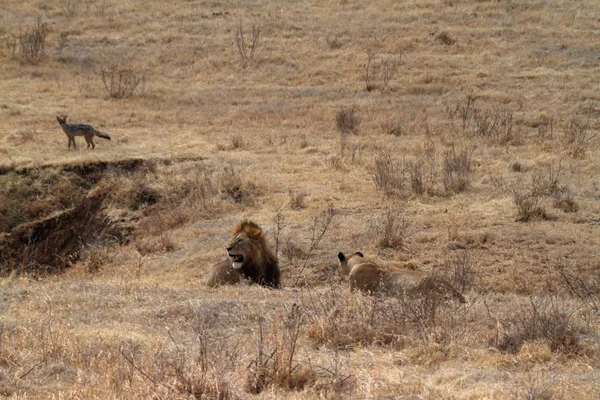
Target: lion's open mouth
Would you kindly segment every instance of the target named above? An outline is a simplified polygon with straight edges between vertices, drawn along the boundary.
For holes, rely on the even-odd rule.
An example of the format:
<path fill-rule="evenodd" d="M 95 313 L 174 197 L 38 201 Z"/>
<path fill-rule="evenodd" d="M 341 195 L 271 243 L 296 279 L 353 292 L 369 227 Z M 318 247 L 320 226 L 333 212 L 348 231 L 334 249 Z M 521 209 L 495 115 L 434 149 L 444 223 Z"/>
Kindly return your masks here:
<path fill-rule="evenodd" d="M 233 260 L 232 265 L 234 269 L 239 269 L 242 267 L 244 259 L 243 255 L 236 255 L 229 253 L 229 257 Z"/>

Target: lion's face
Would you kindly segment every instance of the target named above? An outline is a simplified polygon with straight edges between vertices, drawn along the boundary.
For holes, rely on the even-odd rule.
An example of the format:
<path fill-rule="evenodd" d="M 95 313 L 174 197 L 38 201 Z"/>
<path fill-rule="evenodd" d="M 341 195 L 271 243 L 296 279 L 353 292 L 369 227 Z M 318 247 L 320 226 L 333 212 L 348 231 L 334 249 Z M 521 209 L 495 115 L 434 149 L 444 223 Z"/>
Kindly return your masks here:
<path fill-rule="evenodd" d="M 241 269 L 244 263 L 251 262 L 254 254 L 256 250 L 256 245 L 252 239 L 244 232 L 240 232 L 234 236 L 229 244 L 226 248 L 228 255 L 232 260 L 232 265 L 234 269 Z"/>

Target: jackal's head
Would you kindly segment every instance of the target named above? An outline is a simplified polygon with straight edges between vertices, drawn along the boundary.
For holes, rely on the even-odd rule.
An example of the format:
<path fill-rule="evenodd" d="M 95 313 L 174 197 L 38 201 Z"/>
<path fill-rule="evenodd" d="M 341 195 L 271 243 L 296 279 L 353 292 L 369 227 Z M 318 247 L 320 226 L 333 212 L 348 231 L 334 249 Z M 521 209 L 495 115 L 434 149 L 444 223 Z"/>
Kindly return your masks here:
<path fill-rule="evenodd" d="M 62 116 L 56 116 L 57 120 L 61 125 L 66 123 L 67 117 L 68 116 L 64 115 Z"/>

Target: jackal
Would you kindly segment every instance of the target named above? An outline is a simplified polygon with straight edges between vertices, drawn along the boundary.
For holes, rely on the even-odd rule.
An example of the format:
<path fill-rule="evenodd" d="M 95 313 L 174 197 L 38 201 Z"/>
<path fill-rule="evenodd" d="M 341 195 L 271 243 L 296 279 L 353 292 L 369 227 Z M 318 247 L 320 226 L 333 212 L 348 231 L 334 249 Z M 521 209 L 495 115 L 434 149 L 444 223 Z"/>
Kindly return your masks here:
<path fill-rule="evenodd" d="M 66 122 L 67 116 L 62 117 L 57 116 L 57 119 L 61 127 L 68 137 L 68 147 L 70 150 L 71 142 L 76 150 L 75 136 L 84 136 L 87 143 L 87 149 L 91 144 L 92 149 L 96 148 L 93 142 L 94 135 L 104 139 L 111 140 L 110 136 L 95 129 L 93 126 L 85 124 L 69 124 Z"/>

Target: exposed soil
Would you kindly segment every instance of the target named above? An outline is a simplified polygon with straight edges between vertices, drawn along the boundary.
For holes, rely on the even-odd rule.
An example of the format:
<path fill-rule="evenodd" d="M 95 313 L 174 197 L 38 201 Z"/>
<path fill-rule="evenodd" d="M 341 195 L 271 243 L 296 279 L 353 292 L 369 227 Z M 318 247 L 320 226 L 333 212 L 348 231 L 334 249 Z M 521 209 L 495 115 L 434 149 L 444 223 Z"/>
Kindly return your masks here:
<path fill-rule="evenodd" d="M 97 161 L 59 166 L 47 165 L 34 168 L 26 168 L 16 169 L 4 168 L 0 170 L 0 175 L 14 172 L 9 178 L 13 191 L 9 189 L 6 197 L 14 200 L 18 205 L 40 203 L 34 210 L 27 209 L 18 224 L 2 224 L 0 235 L 0 274 L 8 274 L 15 270 L 33 273 L 47 273 L 58 272 L 71 265 L 81 258 L 82 252 L 90 242 L 102 240 L 106 236 L 121 243 L 127 242 L 135 229 L 135 225 L 125 220 L 116 220 L 110 217 L 104 212 L 103 203 L 109 193 L 96 185 L 108 170 L 132 173 L 142 169 L 151 170 L 159 163 L 170 165 L 177 162 L 190 161 L 189 157 L 183 159 L 126 159 L 113 162 Z M 59 193 L 72 201 L 74 206 L 60 210 L 60 204 L 56 204 L 57 195 L 49 195 L 47 200 L 42 197 L 41 202 L 39 191 L 31 190 L 31 182 L 39 178 L 40 170 L 52 170 L 53 174 L 63 177 L 68 176 L 68 188 L 61 188 L 65 181 L 58 179 L 51 179 L 44 185 L 46 193 Z M 150 193 L 142 192 L 136 201 L 142 204 L 154 204 L 159 200 Z"/>

